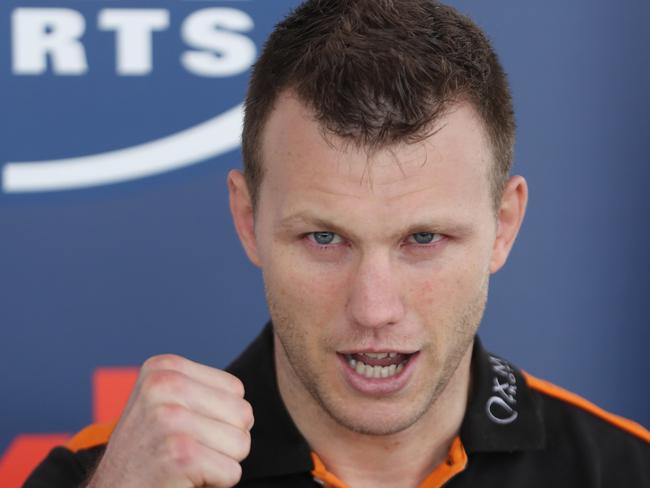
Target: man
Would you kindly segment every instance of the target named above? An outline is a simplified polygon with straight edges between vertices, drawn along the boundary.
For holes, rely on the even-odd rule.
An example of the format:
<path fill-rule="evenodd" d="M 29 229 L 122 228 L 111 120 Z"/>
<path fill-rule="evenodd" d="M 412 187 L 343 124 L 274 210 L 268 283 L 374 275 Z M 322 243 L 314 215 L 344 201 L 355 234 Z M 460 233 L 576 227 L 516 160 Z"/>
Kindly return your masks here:
<path fill-rule="evenodd" d="M 53 450 L 25 486 L 154 487 L 310 487 L 545 486 L 650 486 L 650 434 L 637 424 L 612 416 L 572 394 L 524 374 L 506 361 L 485 352 L 476 336 L 487 298 L 489 277 L 503 266 L 522 222 L 528 198 L 525 179 L 510 175 L 515 124 L 507 82 L 495 54 L 478 27 L 455 11 L 429 0 L 311 0 L 276 27 L 254 69 L 247 99 L 243 138 L 244 172 L 231 171 L 228 180 L 233 221 L 248 257 L 262 270 L 272 323 L 225 373 L 170 354 L 145 361 L 131 399 L 116 427 L 83 430 L 68 446 Z"/>

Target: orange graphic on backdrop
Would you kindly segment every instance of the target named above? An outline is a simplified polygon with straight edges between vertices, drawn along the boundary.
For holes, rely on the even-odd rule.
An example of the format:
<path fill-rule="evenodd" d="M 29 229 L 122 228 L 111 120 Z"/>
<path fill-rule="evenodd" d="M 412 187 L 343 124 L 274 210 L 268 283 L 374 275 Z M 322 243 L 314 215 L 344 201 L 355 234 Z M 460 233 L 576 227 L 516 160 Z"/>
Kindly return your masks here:
<path fill-rule="evenodd" d="M 23 434 L 16 436 L 0 459 L 0 478 L 3 488 L 20 488 L 29 474 L 47 454 L 53 447 L 64 444 L 71 438 L 72 434 Z M 117 420 L 125 406 L 138 374 L 138 368 L 99 368 L 93 373 L 92 386 L 93 406 L 92 423 L 109 423 Z"/>

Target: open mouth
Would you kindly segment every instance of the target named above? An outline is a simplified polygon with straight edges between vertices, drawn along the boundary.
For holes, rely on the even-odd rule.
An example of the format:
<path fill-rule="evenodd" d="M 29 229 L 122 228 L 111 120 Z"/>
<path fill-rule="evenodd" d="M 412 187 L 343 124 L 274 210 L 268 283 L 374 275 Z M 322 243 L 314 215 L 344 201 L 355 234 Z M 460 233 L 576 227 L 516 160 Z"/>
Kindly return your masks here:
<path fill-rule="evenodd" d="M 381 352 L 365 352 L 361 353 L 344 354 L 344 356 L 349 366 L 353 370 L 359 375 L 369 379 L 391 378 L 400 374 L 415 353 Z"/>

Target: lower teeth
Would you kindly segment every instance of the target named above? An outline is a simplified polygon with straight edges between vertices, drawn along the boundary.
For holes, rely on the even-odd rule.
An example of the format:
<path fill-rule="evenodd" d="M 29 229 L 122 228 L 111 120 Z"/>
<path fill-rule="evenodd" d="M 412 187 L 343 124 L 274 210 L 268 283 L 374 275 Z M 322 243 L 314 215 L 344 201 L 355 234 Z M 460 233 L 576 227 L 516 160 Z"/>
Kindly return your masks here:
<path fill-rule="evenodd" d="M 355 370 L 359 374 L 368 378 L 385 378 L 393 376 L 400 373 L 404 369 L 405 361 L 397 365 L 394 364 L 389 366 L 372 366 L 348 357 L 348 362 L 351 368 Z"/>

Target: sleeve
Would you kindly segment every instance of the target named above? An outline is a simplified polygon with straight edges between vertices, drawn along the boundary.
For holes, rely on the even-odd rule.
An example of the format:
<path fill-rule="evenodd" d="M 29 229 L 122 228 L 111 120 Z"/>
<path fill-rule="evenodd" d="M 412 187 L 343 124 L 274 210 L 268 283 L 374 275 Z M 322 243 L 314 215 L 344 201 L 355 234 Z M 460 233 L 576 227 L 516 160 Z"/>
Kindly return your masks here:
<path fill-rule="evenodd" d="M 48 455 L 34 470 L 24 484 L 22 488 L 75 488 L 84 486 L 85 482 L 94 469 L 102 455 L 105 446 L 103 445 L 74 452 L 64 447 L 55 447 Z"/>

